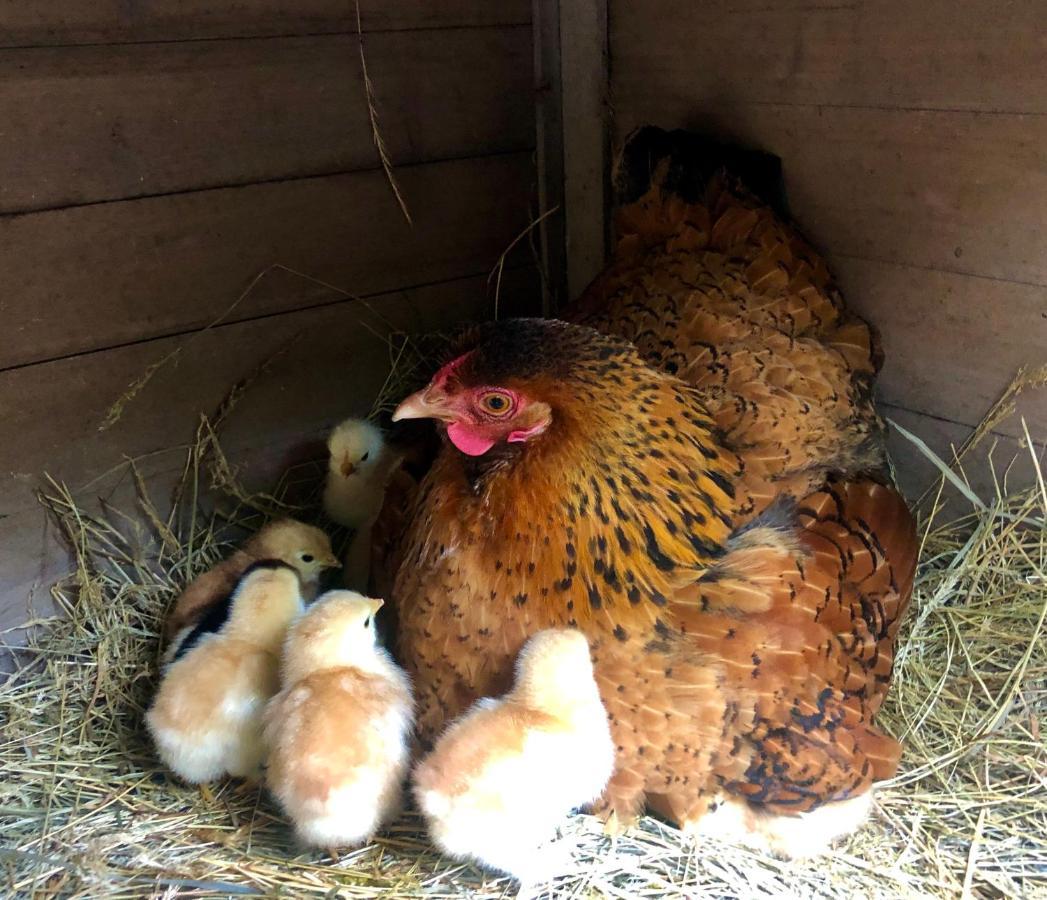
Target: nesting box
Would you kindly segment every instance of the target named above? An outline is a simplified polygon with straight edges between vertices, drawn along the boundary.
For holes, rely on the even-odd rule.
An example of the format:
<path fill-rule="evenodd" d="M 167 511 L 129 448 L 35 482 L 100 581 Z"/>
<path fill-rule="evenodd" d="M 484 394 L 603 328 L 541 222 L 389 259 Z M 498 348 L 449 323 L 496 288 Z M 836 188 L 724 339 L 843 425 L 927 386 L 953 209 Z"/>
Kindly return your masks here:
<path fill-rule="evenodd" d="M 830 263 L 848 305 L 879 329 L 886 360 L 878 385 L 879 410 L 893 423 L 891 445 L 898 484 L 915 501 L 951 466 L 971 494 L 990 504 L 1006 468 L 1008 490 L 1032 483 L 1047 430 L 1047 394 L 1031 386 L 1047 354 L 1047 66 L 1043 3 L 925 2 L 831 3 L 665 0 L 358 0 L 290 0 L 113 2 L 57 1 L 0 9 L 0 229 L 4 277 L 0 308 L 0 474 L 0 631 L 51 612 L 49 585 L 70 568 L 75 548 L 50 524 L 37 492 L 100 509 L 125 503 L 145 484 L 160 509 L 186 471 L 186 449 L 215 429 L 237 485 L 264 486 L 297 463 L 318 457 L 326 429 L 345 416 L 367 414 L 397 362 L 401 334 L 439 331 L 466 320 L 553 313 L 602 268 L 612 241 L 614 155 L 628 134 L 643 123 L 698 130 L 781 157 L 789 214 Z M 1018 413 L 995 417 L 960 465 L 954 458 L 1003 396 Z M 971 500 L 947 481 L 944 490 L 968 506 Z M 1029 382 L 1006 393 L 1022 366 Z"/>

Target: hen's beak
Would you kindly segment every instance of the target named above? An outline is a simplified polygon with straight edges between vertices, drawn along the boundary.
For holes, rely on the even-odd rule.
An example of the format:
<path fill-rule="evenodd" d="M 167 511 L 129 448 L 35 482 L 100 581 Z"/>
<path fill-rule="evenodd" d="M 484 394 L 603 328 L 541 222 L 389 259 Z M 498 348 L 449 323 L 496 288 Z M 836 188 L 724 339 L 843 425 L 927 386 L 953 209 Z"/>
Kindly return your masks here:
<path fill-rule="evenodd" d="M 397 407 L 392 416 L 392 421 L 399 421 L 405 419 L 433 418 L 445 421 L 454 421 L 455 417 L 447 405 L 446 399 L 438 395 L 431 386 L 409 396 Z"/>

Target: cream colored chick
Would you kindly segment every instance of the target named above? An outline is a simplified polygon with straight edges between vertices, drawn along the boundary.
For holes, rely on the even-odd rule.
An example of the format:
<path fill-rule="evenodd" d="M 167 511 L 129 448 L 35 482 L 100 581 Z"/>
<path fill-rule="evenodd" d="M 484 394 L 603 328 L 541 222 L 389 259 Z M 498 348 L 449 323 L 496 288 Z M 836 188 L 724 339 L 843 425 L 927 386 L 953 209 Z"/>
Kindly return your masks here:
<path fill-rule="evenodd" d="M 172 640 L 169 656 L 177 651 L 177 645 L 209 607 L 224 600 L 232 592 L 243 573 L 254 562 L 264 559 L 275 559 L 295 568 L 301 577 L 303 597 L 308 601 L 315 597 L 323 570 L 342 565 L 334 554 L 329 538 L 321 529 L 290 519 L 280 519 L 266 525 L 229 557 L 194 579 L 177 599 L 168 617 L 165 628 L 167 637 Z"/>
<path fill-rule="evenodd" d="M 367 591 L 370 563 L 371 529 L 381 510 L 387 484 L 392 473 L 401 464 L 401 456 L 389 448 L 380 429 L 364 419 L 348 419 L 334 428 L 328 438 L 329 465 L 323 498 L 324 509 L 332 520 L 354 531 L 344 562 L 343 582 L 353 590 Z"/>
<path fill-rule="evenodd" d="M 483 698 L 447 729 L 415 771 L 415 795 L 437 845 L 454 858 L 471 859 L 528 883 L 554 876 L 559 858 L 554 848 L 540 847 L 573 808 L 593 803 L 603 791 L 613 771 L 614 751 L 607 716 L 595 683 L 587 639 L 576 630 L 554 629 L 537 633 L 522 649 L 517 660 L 514 689 L 502 699 Z"/>
<path fill-rule="evenodd" d="M 412 699 L 408 678 L 376 642 L 374 616 L 383 603 L 349 591 L 333 591 L 323 595 L 291 629 L 285 643 L 282 667 L 282 691 L 270 702 L 265 715 L 265 737 L 270 750 L 267 768 L 267 783 L 304 843 L 325 848 L 349 847 L 365 842 L 398 811 L 409 758 L 408 743 L 412 726 Z"/>
<path fill-rule="evenodd" d="M 162 761 L 187 783 L 204 783 L 226 775 L 257 777 L 265 755 L 262 740 L 262 718 L 266 703 L 279 688 L 279 650 L 291 622 L 303 609 L 299 575 L 294 568 L 278 560 L 265 560 L 252 565 L 226 602 L 214 605 L 185 638 L 166 669 L 146 721 Z"/>
<path fill-rule="evenodd" d="M 391 473 L 400 461 L 400 456 L 389 448 L 380 429 L 365 419 L 349 419 L 336 426 L 328 436 L 329 466 L 323 499 L 324 509 L 333 521 L 352 529 L 356 529 L 373 521 L 380 511 L 386 484 Z"/>

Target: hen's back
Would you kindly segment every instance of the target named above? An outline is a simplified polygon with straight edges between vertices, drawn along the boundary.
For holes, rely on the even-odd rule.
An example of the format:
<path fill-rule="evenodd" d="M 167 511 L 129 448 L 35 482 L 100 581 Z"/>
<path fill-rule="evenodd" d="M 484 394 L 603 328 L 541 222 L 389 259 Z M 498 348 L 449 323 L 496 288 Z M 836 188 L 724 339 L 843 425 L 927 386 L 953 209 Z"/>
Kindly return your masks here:
<path fill-rule="evenodd" d="M 616 220 L 618 239 L 612 264 L 597 278 L 566 317 L 630 339 L 652 365 L 675 374 L 702 390 L 706 404 L 745 465 L 740 520 L 748 519 L 782 493 L 799 498 L 820 487 L 829 472 L 853 474 L 880 470 L 884 461 L 881 425 L 871 405 L 871 384 L 881 360 L 876 338 L 867 324 L 847 311 L 824 261 L 785 218 L 783 202 L 772 202 L 781 180 L 778 158 L 728 148 L 690 133 L 646 127 L 632 135 L 623 152 L 616 177 L 621 203 Z M 761 190 L 771 200 L 760 200 L 745 184 Z"/>

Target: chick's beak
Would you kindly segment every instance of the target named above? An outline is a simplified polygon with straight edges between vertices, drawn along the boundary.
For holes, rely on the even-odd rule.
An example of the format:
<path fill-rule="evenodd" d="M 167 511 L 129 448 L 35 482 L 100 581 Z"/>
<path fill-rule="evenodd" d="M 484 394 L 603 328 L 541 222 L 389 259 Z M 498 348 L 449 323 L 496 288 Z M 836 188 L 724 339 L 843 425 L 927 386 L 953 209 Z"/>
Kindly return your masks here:
<path fill-rule="evenodd" d="M 399 421 L 405 419 L 433 418 L 445 421 L 454 421 L 455 417 L 447 403 L 447 399 L 436 392 L 431 385 L 409 396 L 397 407 L 392 416 L 392 421 Z"/>
<path fill-rule="evenodd" d="M 342 562 L 336 557 L 332 555 L 325 560 L 324 565 L 325 568 L 331 568 L 338 569 L 342 568 Z"/>
<path fill-rule="evenodd" d="M 366 598 L 366 604 L 370 609 L 372 615 L 376 614 L 384 605 L 384 600 L 376 598 Z"/>
<path fill-rule="evenodd" d="M 348 478 L 355 472 L 355 467 L 348 454 L 345 454 L 341 464 L 340 469 L 342 476 Z"/>

